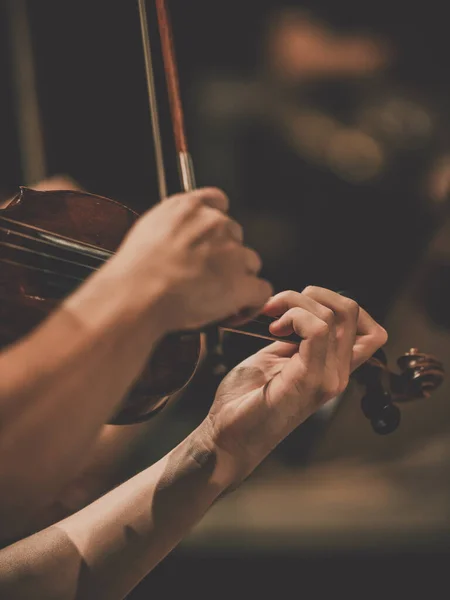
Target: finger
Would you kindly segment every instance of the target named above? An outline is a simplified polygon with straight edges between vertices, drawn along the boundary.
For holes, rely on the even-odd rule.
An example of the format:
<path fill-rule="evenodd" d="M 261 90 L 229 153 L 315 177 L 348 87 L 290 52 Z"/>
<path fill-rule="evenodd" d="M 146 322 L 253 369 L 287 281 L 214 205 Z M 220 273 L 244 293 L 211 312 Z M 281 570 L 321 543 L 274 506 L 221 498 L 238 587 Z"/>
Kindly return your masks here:
<path fill-rule="evenodd" d="M 266 280 L 253 276 L 246 276 L 237 287 L 239 296 L 236 303 L 237 309 L 234 315 L 230 315 L 226 320 L 226 324 L 236 326 L 245 323 L 254 318 L 261 313 L 262 309 L 267 301 L 273 293 L 272 285 Z"/>
<path fill-rule="evenodd" d="M 277 341 L 270 344 L 261 349 L 258 353 L 267 353 L 273 355 L 275 355 L 280 358 L 290 358 L 297 354 L 299 349 L 298 345 L 291 343 L 281 342 Z"/>
<path fill-rule="evenodd" d="M 385 345 L 388 339 L 388 335 L 385 329 L 374 320 L 365 310 L 361 308 L 359 313 L 358 328 L 358 334 L 355 341 L 353 349 L 353 354 L 351 366 L 351 372 L 364 363 L 380 348 Z"/>
<path fill-rule="evenodd" d="M 247 273 L 253 275 L 257 275 L 261 271 L 262 267 L 262 262 L 261 258 L 257 252 L 250 248 L 244 247 L 242 251 L 242 263 Z"/>
<path fill-rule="evenodd" d="M 290 325 L 296 334 L 304 339 L 299 347 L 298 354 L 292 358 L 272 381 L 270 393 L 273 400 L 280 399 L 286 395 L 297 397 L 302 391 L 309 392 L 317 387 L 326 387 L 326 363 L 329 341 L 329 329 L 326 323 L 307 310 L 297 307 L 289 311 L 282 317 L 283 321 L 290 321 Z M 279 351 L 283 351 L 279 345 Z"/>
<path fill-rule="evenodd" d="M 311 287 L 306 289 L 303 293 L 320 300 L 325 304 L 329 301 L 334 303 L 338 315 L 345 319 L 346 318 L 352 321 L 357 313 L 357 323 L 356 332 L 358 336 L 368 336 L 373 337 L 375 343 L 379 343 L 383 338 L 385 344 L 387 340 L 387 333 L 382 326 L 375 321 L 370 315 L 353 300 L 329 290 L 322 288 Z"/>
<path fill-rule="evenodd" d="M 231 240 L 241 245 L 240 238 L 242 234 L 239 230 L 239 225 L 233 226 L 232 220 L 228 218 L 225 214 L 214 208 L 203 206 L 200 211 L 190 211 L 183 216 L 185 224 L 190 224 L 190 234 L 193 242 L 197 244 L 201 244 L 207 240 L 213 240 L 217 243 L 229 242 Z"/>
<path fill-rule="evenodd" d="M 244 235 L 243 228 L 238 222 L 232 219 L 228 219 L 227 225 L 229 234 L 234 240 L 240 244 L 242 244 L 244 239 Z"/>
<path fill-rule="evenodd" d="M 339 351 L 336 321 L 336 316 L 333 310 L 312 298 L 297 292 L 290 291 L 279 294 L 269 301 L 269 312 L 277 312 L 282 308 L 289 310 L 279 319 L 271 324 L 269 329 L 272 334 L 282 336 L 287 336 L 295 332 L 291 329 L 292 323 L 286 316 L 296 307 L 300 307 L 309 311 L 327 324 L 329 329 L 329 341 L 326 362 L 327 370 L 329 374 L 334 374 L 339 381 L 340 387 L 344 388 L 347 384 L 350 371 L 351 354 L 346 358 L 343 359 Z M 267 304 L 264 311 L 267 312 Z"/>
<path fill-rule="evenodd" d="M 314 299 L 332 310 L 336 315 L 339 321 L 349 323 L 356 328 L 358 320 L 360 308 L 358 304 L 353 300 L 333 291 L 324 288 L 313 286 L 309 286 L 301 293 L 307 296 Z"/>
<path fill-rule="evenodd" d="M 176 195 L 172 197 L 181 203 L 191 203 L 191 206 L 196 207 L 207 206 L 225 213 L 229 211 L 229 200 L 227 195 L 221 190 L 217 188 L 210 187 L 206 188 L 200 188 L 191 192 Z"/>
<path fill-rule="evenodd" d="M 332 310 L 338 315 L 343 317 L 347 317 L 349 312 L 359 312 L 359 307 L 357 303 L 350 299 L 337 293 L 327 289 L 313 286 L 308 286 L 303 292 L 287 291 L 282 292 L 272 297 L 266 305 L 265 313 L 272 316 L 276 316 L 295 306 L 299 302 L 299 298 L 305 296 L 313 299 Z"/>
<path fill-rule="evenodd" d="M 246 278 L 250 281 L 249 289 L 246 300 L 246 304 L 251 307 L 257 307 L 260 313 L 262 308 L 273 293 L 273 287 L 267 280 L 253 276 L 249 276 Z"/>
<path fill-rule="evenodd" d="M 327 367 L 330 373 L 335 373 L 339 381 L 339 388 L 344 389 L 347 385 L 352 363 L 353 350 L 356 334 L 356 320 L 359 309 L 358 305 L 351 300 L 324 288 L 308 287 L 301 293 L 290 291 L 283 292 L 271 298 L 264 310 L 265 313 L 274 316 L 294 306 L 302 306 L 311 310 L 318 316 L 328 323 L 330 327 L 330 341 L 327 362 Z M 275 323 L 270 329 L 275 334 L 279 332 Z M 321 306 L 320 313 L 314 306 Z M 313 301 L 314 305 L 308 304 Z"/>
<path fill-rule="evenodd" d="M 339 370 L 340 366 L 338 358 L 336 335 L 336 330 L 334 322 L 334 314 L 331 310 L 308 298 L 300 296 L 298 302 L 304 306 L 297 306 L 290 309 L 275 322 L 271 324 L 270 331 L 276 335 L 283 336 L 288 336 L 296 332 L 295 327 L 297 320 L 301 320 L 303 311 L 307 310 L 326 324 L 328 331 L 328 344 L 326 360 L 326 364 L 327 370 L 330 375 L 334 374 L 339 380 L 343 379 L 348 380 L 349 370 L 349 364 L 342 374 Z"/>
<path fill-rule="evenodd" d="M 329 333 L 328 348 L 326 362 L 327 371 L 331 374 L 334 373 L 342 382 L 342 386 L 347 385 L 348 378 L 350 374 L 350 360 L 342 365 L 339 356 L 337 338 L 337 332 L 334 312 L 313 299 L 293 291 L 289 296 L 289 303 L 295 306 L 289 310 L 281 317 L 272 323 L 269 328 L 272 334 L 282 336 L 287 336 L 294 332 L 293 328 L 293 322 L 289 317 L 292 312 L 295 312 L 297 307 L 307 310 L 327 324 Z"/>
<path fill-rule="evenodd" d="M 242 226 L 234 220 L 226 216 L 221 212 L 214 208 L 205 206 L 194 218 L 198 220 L 199 226 L 205 228 L 205 225 L 209 223 L 211 226 L 211 230 L 218 239 L 232 239 L 241 245 L 243 243 L 244 235 Z"/>
<path fill-rule="evenodd" d="M 310 287 L 305 289 L 303 293 L 320 300 L 325 304 L 333 308 L 339 320 L 343 325 L 338 331 L 339 355 L 347 357 L 350 353 L 350 372 L 368 360 L 387 340 L 387 332 L 363 309 L 352 300 L 329 290 L 316 287 Z"/>
<path fill-rule="evenodd" d="M 315 298 L 306 293 L 306 290 L 302 293 L 290 290 L 288 291 L 284 291 L 272 297 L 268 302 L 264 309 L 264 313 L 270 316 L 279 316 L 291 308 L 293 308 L 302 304 L 304 298 L 310 298 L 319 304 L 328 308 L 326 302 L 322 302 L 320 298 Z M 342 296 L 335 294 L 339 300 Z M 329 293 L 334 294 L 334 291 Z"/>
<path fill-rule="evenodd" d="M 273 296 L 269 299 L 264 308 L 264 314 L 269 315 L 267 316 L 277 317 L 283 314 L 288 310 L 295 307 L 297 305 L 299 293 L 292 291 L 284 291 Z"/>
<path fill-rule="evenodd" d="M 341 386 L 346 387 L 351 370 L 353 356 L 353 352 L 356 336 L 360 307 L 355 301 L 340 294 L 324 288 L 313 286 L 309 286 L 303 292 L 303 294 L 318 301 L 333 311 L 336 317 L 337 355 Z"/>
<path fill-rule="evenodd" d="M 271 298 L 264 308 L 264 313 L 270 316 L 278 316 L 288 311 L 297 307 L 303 308 L 310 311 L 319 318 L 327 323 L 331 330 L 335 328 L 335 316 L 333 311 L 315 300 L 297 292 L 290 291 L 288 292 L 283 292 Z M 288 333 L 284 331 L 282 333 L 279 328 L 287 321 L 279 319 L 270 324 L 270 331 L 276 335 L 288 335 L 295 332 L 292 330 Z"/>
<path fill-rule="evenodd" d="M 218 210 L 224 213 L 228 212 L 230 203 L 227 195 L 221 190 L 217 188 L 204 188 L 198 190 L 198 192 L 200 199 L 205 205 Z"/>

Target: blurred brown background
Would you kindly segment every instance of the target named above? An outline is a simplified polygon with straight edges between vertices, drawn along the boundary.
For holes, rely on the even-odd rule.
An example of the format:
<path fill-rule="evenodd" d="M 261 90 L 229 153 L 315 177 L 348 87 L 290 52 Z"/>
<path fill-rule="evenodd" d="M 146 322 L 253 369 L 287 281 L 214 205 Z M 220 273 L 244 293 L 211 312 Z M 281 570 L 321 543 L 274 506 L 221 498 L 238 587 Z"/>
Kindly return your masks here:
<path fill-rule="evenodd" d="M 278 289 L 301 289 L 308 284 L 350 290 L 365 308 L 384 323 L 390 335 L 387 351 L 393 369 L 396 358 L 413 346 L 437 355 L 446 365 L 450 359 L 450 226 L 447 206 L 450 187 L 450 78 L 448 70 L 449 42 L 444 4 L 436 2 L 390 2 L 247 0 L 170 0 L 190 143 L 199 185 L 217 185 L 230 195 L 233 214 L 243 223 L 248 241 L 263 256 L 265 273 Z M 172 599 L 179 591 L 207 598 L 223 593 L 227 582 L 234 597 L 307 592 L 309 597 L 320 597 L 320 590 L 347 590 L 356 585 L 365 593 L 375 584 L 383 586 L 392 574 L 405 583 L 419 573 L 427 577 L 428 594 L 446 570 L 450 535 L 450 405 L 447 382 L 431 399 L 402 407 L 402 427 L 388 438 L 375 435 L 360 411 L 358 390 L 353 387 L 327 411 L 322 411 L 290 436 L 240 490 L 219 502 L 187 540 L 130 595 L 135 599 L 162 592 Z M 158 201 L 136 2 L 129 0 L 80 0 L 71 3 L 54 0 L 28 1 L 37 74 L 37 90 L 44 127 L 47 174 L 67 173 L 91 192 L 113 197 L 141 212 Z M 0 186 L 5 196 L 25 182 L 17 120 L 6 0 L 0 1 Z M 218 382 L 203 372 L 187 393 L 156 419 L 153 434 L 123 477 L 163 455 L 203 417 Z M 257 343 L 233 335 L 224 342 L 230 367 L 256 348 Z M 173 165 L 169 163 L 172 191 L 178 187 Z M 162 110 L 163 130 L 168 133 L 168 110 Z"/>

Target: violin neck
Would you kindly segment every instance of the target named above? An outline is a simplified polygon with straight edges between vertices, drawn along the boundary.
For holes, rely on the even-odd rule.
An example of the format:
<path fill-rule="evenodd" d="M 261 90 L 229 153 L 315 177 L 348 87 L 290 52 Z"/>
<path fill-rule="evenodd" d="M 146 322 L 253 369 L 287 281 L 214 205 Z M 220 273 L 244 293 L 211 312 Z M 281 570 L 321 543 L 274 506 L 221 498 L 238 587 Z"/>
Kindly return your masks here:
<path fill-rule="evenodd" d="M 298 345 L 301 341 L 301 339 L 298 335 L 294 334 L 279 337 L 271 334 L 269 328 L 270 324 L 277 319 L 263 315 L 259 315 L 258 317 L 242 325 L 234 326 L 221 326 L 220 328 L 225 331 L 251 336 L 270 341 L 280 341 Z"/>

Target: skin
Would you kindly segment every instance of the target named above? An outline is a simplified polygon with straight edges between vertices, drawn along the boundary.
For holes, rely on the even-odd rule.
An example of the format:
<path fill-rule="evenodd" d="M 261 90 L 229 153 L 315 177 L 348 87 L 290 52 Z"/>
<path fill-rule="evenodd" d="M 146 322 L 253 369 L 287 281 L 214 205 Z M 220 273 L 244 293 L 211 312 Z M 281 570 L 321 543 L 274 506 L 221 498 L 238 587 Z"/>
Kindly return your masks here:
<path fill-rule="evenodd" d="M 168 199 L 143 215 L 129 233 L 117 253 L 70 296 L 60 306 L 43 324 L 17 343 L 3 350 L 0 356 L 0 488 L 9 492 L 0 496 L 0 519 L 3 539 L 10 539 L 27 527 L 35 515 L 57 499 L 66 485 L 79 475 L 100 433 L 140 374 L 161 339 L 174 331 L 200 328 L 244 311 L 250 316 L 261 309 L 272 293 L 272 287 L 257 275 L 262 265 L 259 256 L 242 243 L 242 228 L 227 216 L 228 199 L 220 190 L 205 189 Z"/>
<path fill-rule="evenodd" d="M 323 288 L 308 288 L 301 293 L 285 292 L 270 299 L 263 308 L 265 313 L 280 318 L 271 325 L 274 336 L 295 332 L 304 339 L 299 346 L 277 342 L 256 353 L 230 372 L 220 385 L 210 410 L 204 421 L 172 451 L 158 462 L 84 509 L 53 526 L 0 552 L 0 591 L 5 597 L 43 599 L 103 598 L 114 600 L 123 599 L 186 535 L 220 497 L 241 484 L 276 446 L 311 414 L 345 389 L 351 372 L 370 357 L 387 339 L 386 332 L 352 301 Z"/>

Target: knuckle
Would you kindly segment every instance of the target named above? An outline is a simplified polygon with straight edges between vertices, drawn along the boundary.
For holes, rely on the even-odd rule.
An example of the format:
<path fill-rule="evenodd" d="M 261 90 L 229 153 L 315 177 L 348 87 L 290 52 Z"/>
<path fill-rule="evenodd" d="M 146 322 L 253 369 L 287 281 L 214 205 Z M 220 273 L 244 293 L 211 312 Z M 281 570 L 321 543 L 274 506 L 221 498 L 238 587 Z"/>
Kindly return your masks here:
<path fill-rule="evenodd" d="M 262 260 L 258 253 L 254 250 L 248 249 L 247 252 L 247 262 L 249 267 L 253 270 L 257 272 L 261 271 L 262 265 Z"/>
<path fill-rule="evenodd" d="M 312 327 L 312 336 L 320 339 L 325 338 L 329 335 L 329 326 L 326 322 L 319 319 L 317 319 L 317 320 Z"/>
<path fill-rule="evenodd" d="M 219 188 L 215 187 L 204 188 L 204 193 L 205 199 L 207 198 L 211 199 L 212 198 L 220 202 L 221 209 L 227 210 L 229 206 L 229 199 L 227 195 L 224 191 Z"/>
<path fill-rule="evenodd" d="M 310 286 L 305 287 L 302 293 L 308 296 L 313 296 L 317 294 L 317 290 L 321 289 L 316 286 L 308 285 Z"/>
<path fill-rule="evenodd" d="M 227 222 L 226 220 L 227 226 L 227 232 L 230 237 L 240 244 L 242 243 L 244 235 L 243 234 L 243 229 L 241 225 L 235 221 L 229 218 Z"/>
<path fill-rule="evenodd" d="M 378 326 L 377 331 L 377 342 L 382 346 L 386 344 L 388 340 L 388 334 L 386 330 L 382 326 Z"/>
<path fill-rule="evenodd" d="M 207 188 L 205 188 L 205 192 L 210 195 L 213 195 L 219 198 L 220 197 L 221 199 L 228 200 L 228 197 L 226 193 L 221 189 L 217 187 L 213 186 Z"/>
<path fill-rule="evenodd" d="M 343 297 L 342 304 L 345 311 L 347 313 L 349 317 L 356 320 L 358 317 L 360 308 L 358 303 L 354 300 L 350 298 Z"/>
<path fill-rule="evenodd" d="M 325 307 L 323 307 L 320 312 L 320 317 L 329 327 L 333 326 L 335 320 L 335 316 L 334 312 L 330 309 Z"/>
<path fill-rule="evenodd" d="M 185 205 L 182 201 L 181 195 L 177 194 L 169 197 L 163 202 L 159 203 L 152 208 L 147 212 L 156 211 L 162 211 L 163 213 L 166 211 L 171 212 L 183 210 L 186 210 Z"/>
<path fill-rule="evenodd" d="M 187 213 L 192 212 L 197 210 L 201 207 L 203 203 L 201 198 L 198 194 L 194 194 L 190 193 L 187 197 L 182 197 L 181 195 L 175 196 L 180 204 L 182 209 L 184 209 Z"/>
<path fill-rule="evenodd" d="M 215 232 L 220 233 L 227 229 L 229 225 L 229 220 L 224 214 L 219 212 L 215 210 L 209 209 L 210 213 L 207 228 Z"/>
<path fill-rule="evenodd" d="M 279 297 L 283 298 L 287 298 L 291 296 L 296 294 L 296 292 L 292 290 L 286 290 L 288 291 L 281 292 L 279 295 Z"/>
<path fill-rule="evenodd" d="M 244 230 L 242 226 L 238 223 L 235 221 L 233 221 L 235 235 L 241 243 L 242 242 L 244 238 Z"/>
<path fill-rule="evenodd" d="M 287 321 L 297 322 L 301 317 L 303 313 L 301 309 L 297 307 L 289 309 L 285 314 L 281 317 Z"/>
<path fill-rule="evenodd" d="M 271 283 L 265 280 L 261 280 L 261 295 L 268 299 L 272 296 L 273 292 L 273 287 Z"/>
<path fill-rule="evenodd" d="M 262 264 L 262 259 L 260 255 L 257 251 L 253 250 L 252 251 L 254 257 L 255 263 L 257 262 L 259 268 L 261 268 L 263 263 Z"/>
<path fill-rule="evenodd" d="M 284 301 L 288 301 L 288 300 L 293 297 L 298 293 L 292 290 L 288 290 L 286 291 L 280 292 L 277 296 L 276 295 L 277 299 Z"/>

